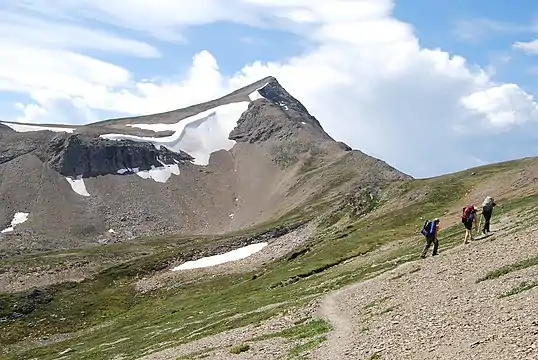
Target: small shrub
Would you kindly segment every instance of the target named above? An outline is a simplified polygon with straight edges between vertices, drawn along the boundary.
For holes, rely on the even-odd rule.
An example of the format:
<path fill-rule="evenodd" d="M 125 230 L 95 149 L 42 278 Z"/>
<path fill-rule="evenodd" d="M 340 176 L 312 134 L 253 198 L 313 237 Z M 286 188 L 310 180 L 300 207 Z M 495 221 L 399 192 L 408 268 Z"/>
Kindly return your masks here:
<path fill-rule="evenodd" d="M 250 349 L 250 345 L 246 344 L 241 344 L 233 346 L 230 350 L 230 353 L 235 354 L 240 354 L 240 353 L 248 351 Z"/>

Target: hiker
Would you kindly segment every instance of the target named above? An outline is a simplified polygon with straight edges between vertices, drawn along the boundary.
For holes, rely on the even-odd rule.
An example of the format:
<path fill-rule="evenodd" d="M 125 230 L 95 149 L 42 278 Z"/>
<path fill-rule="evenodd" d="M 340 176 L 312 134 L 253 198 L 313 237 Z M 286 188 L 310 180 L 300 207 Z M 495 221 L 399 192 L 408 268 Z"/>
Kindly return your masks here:
<path fill-rule="evenodd" d="M 462 222 L 466 230 L 464 244 L 468 244 L 469 240 L 473 242 L 472 230 L 473 222 L 475 226 L 478 226 L 477 221 L 478 218 L 477 213 L 477 208 L 473 205 L 469 205 L 464 207 L 462 213 Z"/>
<path fill-rule="evenodd" d="M 439 244 L 437 235 L 438 235 L 440 221 L 437 217 L 433 220 L 426 220 L 421 231 L 421 233 L 425 236 L 426 242 L 421 255 L 421 258 L 425 258 L 432 241 L 434 245 L 433 249 L 432 256 L 438 255 L 438 246 Z"/>
<path fill-rule="evenodd" d="M 490 221 L 492 214 L 493 209 L 496 205 L 493 198 L 491 196 L 487 196 L 484 201 L 482 205 L 482 214 L 484 217 L 485 222 L 483 227 L 482 232 L 485 236 L 485 234 L 490 232 Z"/>

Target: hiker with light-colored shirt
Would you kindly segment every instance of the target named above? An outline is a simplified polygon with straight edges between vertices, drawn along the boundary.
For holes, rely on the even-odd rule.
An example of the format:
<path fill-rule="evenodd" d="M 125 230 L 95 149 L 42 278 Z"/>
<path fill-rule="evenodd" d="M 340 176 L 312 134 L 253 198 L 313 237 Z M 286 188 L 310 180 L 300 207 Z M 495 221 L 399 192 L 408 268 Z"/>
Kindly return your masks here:
<path fill-rule="evenodd" d="M 496 205 L 493 198 L 491 196 L 487 196 L 484 201 L 482 205 L 482 214 L 484 217 L 485 222 L 482 231 L 483 234 L 486 234 L 490 232 L 490 222 L 493 210 L 493 209 Z"/>

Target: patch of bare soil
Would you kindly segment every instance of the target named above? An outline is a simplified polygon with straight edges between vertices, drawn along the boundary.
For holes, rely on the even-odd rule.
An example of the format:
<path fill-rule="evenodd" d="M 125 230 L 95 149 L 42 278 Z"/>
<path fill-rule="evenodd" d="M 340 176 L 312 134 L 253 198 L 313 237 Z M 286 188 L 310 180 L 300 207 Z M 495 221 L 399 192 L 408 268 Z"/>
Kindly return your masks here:
<path fill-rule="evenodd" d="M 6 292 L 6 293 L 23 291 L 46 286 L 58 283 L 70 281 L 81 281 L 91 276 L 107 263 L 100 265 L 88 262 L 76 262 L 64 265 L 52 266 L 40 266 L 28 268 L 21 268 L 14 266 L 0 273 L 0 292 Z"/>
<path fill-rule="evenodd" d="M 538 266 L 508 273 L 498 278 L 479 282 L 475 281 L 489 272 L 537 255 L 536 240 L 538 225 L 521 231 L 509 233 L 507 228 L 499 230 L 491 236 L 420 261 L 410 262 L 370 280 L 350 286 L 329 294 L 322 301 L 319 312 L 333 323 L 334 330 L 329 334 L 328 341 L 310 354 L 313 359 L 538 359 L 538 316 L 536 310 L 538 299 L 538 286 L 506 297 L 501 296 L 521 285 L 522 281 L 538 281 Z"/>

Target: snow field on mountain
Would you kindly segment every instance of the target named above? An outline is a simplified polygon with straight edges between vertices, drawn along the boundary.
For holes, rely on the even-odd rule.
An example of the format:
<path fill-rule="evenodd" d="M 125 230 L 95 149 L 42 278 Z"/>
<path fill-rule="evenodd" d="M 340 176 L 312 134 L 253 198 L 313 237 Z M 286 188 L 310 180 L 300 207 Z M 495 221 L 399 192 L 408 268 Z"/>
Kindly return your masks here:
<path fill-rule="evenodd" d="M 230 251 L 222 254 L 201 258 L 197 260 L 192 261 L 188 261 L 172 269 L 172 271 L 176 271 L 208 267 L 217 265 L 246 258 L 259 251 L 263 249 L 268 244 L 265 242 L 261 243 L 257 243 L 253 244 Z"/>
<path fill-rule="evenodd" d="M 47 130 L 55 132 L 62 132 L 73 133 L 75 129 L 73 128 L 54 127 L 50 126 L 42 126 L 26 124 L 18 124 L 1 122 L 0 124 L 4 125 L 11 128 L 12 129 L 17 132 L 21 132 L 42 131 Z"/>
<path fill-rule="evenodd" d="M 164 137 L 141 137 L 132 135 L 120 134 L 105 134 L 100 136 L 103 138 L 117 140 L 127 139 L 135 141 L 148 142 L 152 143 L 158 149 L 163 146 L 172 151 L 177 152 L 181 150 L 186 152 L 195 158 L 194 163 L 200 165 L 207 165 L 209 161 L 209 157 L 211 153 L 222 149 L 227 150 L 231 149 L 236 141 L 229 140 L 228 136 L 235 126 L 241 115 L 248 107 L 249 102 L 245 101 L 219 106 L 189 117 L 172 124 L 164 124 L 160 123 L 152 124 L 128 124 L 127 126 L 158 132 L 167 130 L 174 131 L 174 134 Z"/>
<path fill-rule="evenodd" d="M 172 151 L 177 152 L 181 150 L 194 157 L 194 163 L 198 165 L 208 165 L 210 154 L 219 150 L 230 150 L 236 142 L 227 138 L 236 125 L 242 114 L 248 109 L 249 101 L 243 101 L 215 107 L 186 118 L 171 124 L 158 123 L 152 124 L 139 123 L 125 125 L 132 127 L 158 132 L 165 131 L 174 131 L 172 135 L 164 137 L 145 137 L 122 134 L 105 134 L 100 137 L 112 140 L 118 140 L 127 139 L 135 141 L 150 142 L 158 149 L 163 146 Z M 266 84 L 248 95 L 252 102 L 263 97 L 259 92 Z"/>
<path fill-rule="evenodd" d="M 14 216 L 10 224 L 10 226 L 0 232 L 2 233 L 6 233 L 14 231 L 15 226 L 23 223 L 28 219 L 29 213 L 19 212 L 17 212 Z"/>
<path fill-rule="evenodd" d="M 249 97 L 251 101 L 255 101 L 255 100 L 264 98 L 259 92 L 259 90 L 263 89 L 268 83 L 265 83 L 265 84 L 257 89 L 253 92 L 249 94 Z"/>

